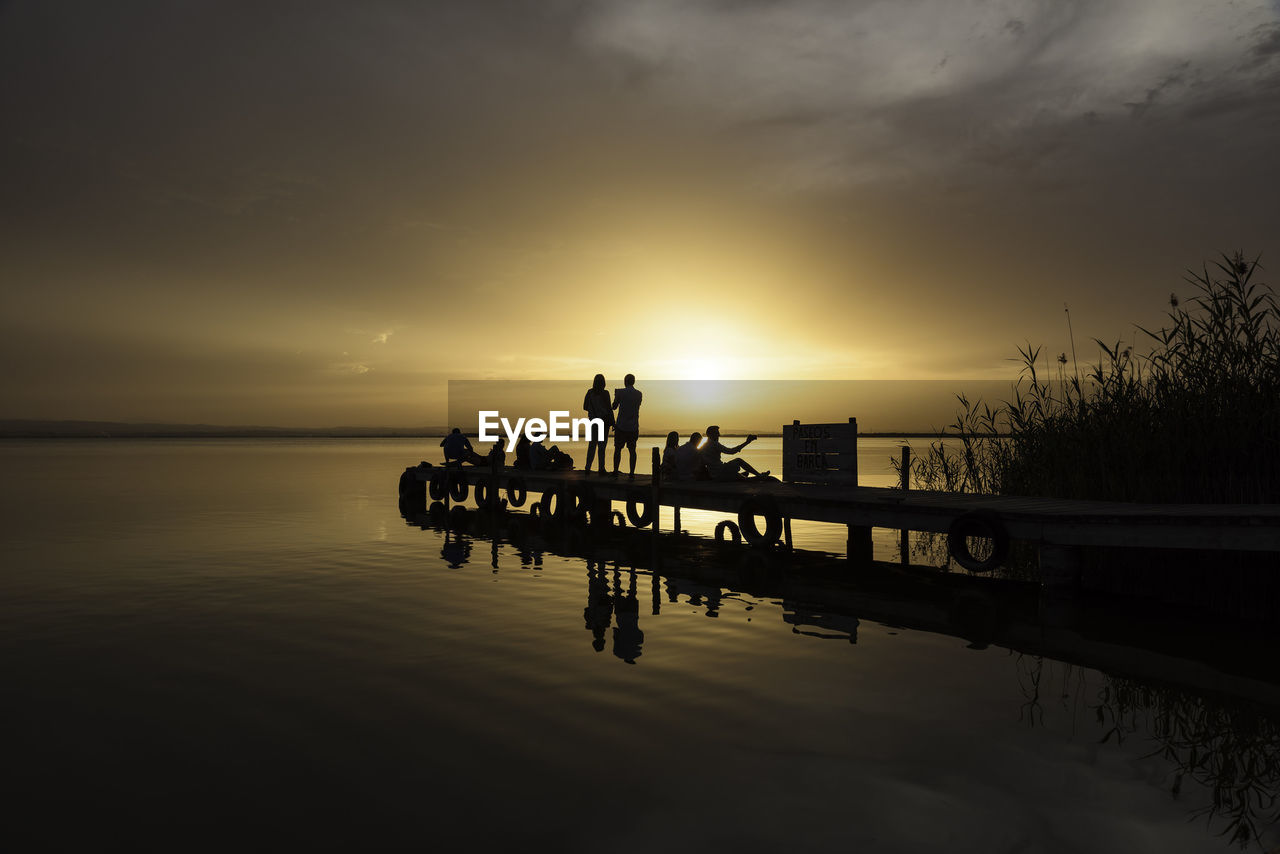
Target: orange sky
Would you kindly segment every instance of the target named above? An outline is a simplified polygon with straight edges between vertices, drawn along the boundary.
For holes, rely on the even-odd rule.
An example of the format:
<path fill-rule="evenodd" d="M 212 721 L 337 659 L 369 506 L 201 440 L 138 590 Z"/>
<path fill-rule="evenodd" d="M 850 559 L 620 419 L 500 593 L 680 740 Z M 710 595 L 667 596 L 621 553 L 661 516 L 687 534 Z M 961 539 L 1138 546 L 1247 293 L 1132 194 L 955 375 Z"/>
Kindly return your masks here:
<path fill-rule="evenodd" d="M 1276 238 L 1280 137 L 1280 12 L 1263 0 L 1212 8 L 1183 0 L 1050 3 L 622 3 L 82 3 L 0 4 L 0 181 L 0 344 L 7 369 L 0 380 L 0 417 L 330 426 L 439 424 L 448 379 L 580 379 L 633 372 L 643 379 L 941 379 L 1013 377 L 1018 344 L 1043 344 L 1047 356 L 1070 350 L 1063 304 L 1069 302 L 1081 359 L 1097 354 L 1090 337 L 1131 339 L 1134 323 L 1157 325 L 1186 268 L 1238 247 L 1269 259 Z"/>

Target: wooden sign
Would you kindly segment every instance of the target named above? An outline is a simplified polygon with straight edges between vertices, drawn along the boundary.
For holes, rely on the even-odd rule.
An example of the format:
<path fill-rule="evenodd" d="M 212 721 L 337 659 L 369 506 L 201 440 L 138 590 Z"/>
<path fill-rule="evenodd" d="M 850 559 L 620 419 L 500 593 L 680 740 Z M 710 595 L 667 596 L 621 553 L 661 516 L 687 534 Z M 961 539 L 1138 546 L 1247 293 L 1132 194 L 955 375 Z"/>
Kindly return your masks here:
<path fill-rule="evenodd" d="M 783 427 L 783 480 L 794 482 L 824 482 L 857 483 L 857 420 L 851 417 L 847 423 L 802 424 L 797 421 Z"/>

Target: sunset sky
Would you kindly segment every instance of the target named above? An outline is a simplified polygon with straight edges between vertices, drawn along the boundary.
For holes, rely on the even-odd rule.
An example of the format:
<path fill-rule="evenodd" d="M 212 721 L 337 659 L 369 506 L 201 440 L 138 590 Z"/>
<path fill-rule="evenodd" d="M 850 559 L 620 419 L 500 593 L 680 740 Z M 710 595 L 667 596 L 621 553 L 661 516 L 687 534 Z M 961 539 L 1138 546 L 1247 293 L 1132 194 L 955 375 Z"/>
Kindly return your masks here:
<path fill-rule="evenodd" d="M 989 379 L 1015 375 L 1018 344 L 1070 352 L 1064 303 L 1069 303 L 1080 360 L 1097 357 L 1091 337 L 1132 339 L 1133 324 L 1158 325 L 1186 269 L 1234 248 L 1262 256 L 1264 282 L 1280 264 L 1280 3 L 1260 0 L 920 0 L 916 2 L 549 0 L 545 2 L 0 1 L 0 353 L 0 417 L 326 426 L 438 424 L 448 380 L 610 377 L 762 379 Z"/>

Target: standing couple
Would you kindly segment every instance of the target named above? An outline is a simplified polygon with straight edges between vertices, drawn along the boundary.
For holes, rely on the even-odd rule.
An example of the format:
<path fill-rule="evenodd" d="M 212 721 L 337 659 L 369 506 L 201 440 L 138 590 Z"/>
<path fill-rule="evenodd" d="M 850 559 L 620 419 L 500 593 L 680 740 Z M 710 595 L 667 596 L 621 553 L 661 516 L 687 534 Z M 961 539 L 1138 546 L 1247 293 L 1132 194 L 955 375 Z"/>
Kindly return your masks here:
<path fill-rule="evenodd" d="M 611 402 L 604 377 L 601 373 L 594 376 L 592 388 L 588 390 L 584 398 L 583 407 L 589 418 L 599 418 L 605 426 L 601 440 L 589 440 L 585 471 L 590 473 L 595 455 L 599 452 L 599 474 L 605 475 L 605 449 L 610 428 L 614 429 L 613 475 L 618 476 L 622 447 L 626 446 L 629 452 L 630 477 L 634 478 L 636 462 L 636 444 L 639 436 L 638 413 L 642 399 L 642 393 L 634 387 L 635 379 L 634 374 L 627 374 L 624 379 L 624 388 L 616 388 Z M 617 410 L 616 419 L 612 410 Z"/>

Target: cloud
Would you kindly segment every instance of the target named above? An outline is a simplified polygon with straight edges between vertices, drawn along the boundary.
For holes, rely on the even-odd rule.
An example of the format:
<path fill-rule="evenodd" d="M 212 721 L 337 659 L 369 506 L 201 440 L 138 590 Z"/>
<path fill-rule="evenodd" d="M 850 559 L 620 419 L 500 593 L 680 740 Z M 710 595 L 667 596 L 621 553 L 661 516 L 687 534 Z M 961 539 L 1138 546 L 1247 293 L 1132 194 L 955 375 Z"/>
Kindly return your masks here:
<path fill-rule="evenodd" d="M 692 4 L 662 0 L 650 3 L 602 2 L 583 29 L 583 38 L 597 50 L 616 54 L 647 67 L 647 87 L 725 125 L 759 137 L 778 161 L 780 174 L 795 183 L 858 183 L 947 171 L 957 166 L 991 161 L 990 154 L 1039 145 L 1047 127 L 1075 132 L 1085 115 L 1093 121 L 1149 117 L 1159 109 L 1173 115 L 1231 93 L 1245 93 L 1277 70 L 1267 62 L 1277 53 L 1276 9 L 1262 0 L 1210 6 L 1194 0 L 1008 0 L 1004 2 L 937 0 L 907 4 L 813 0 L 774 4 Z"/>

